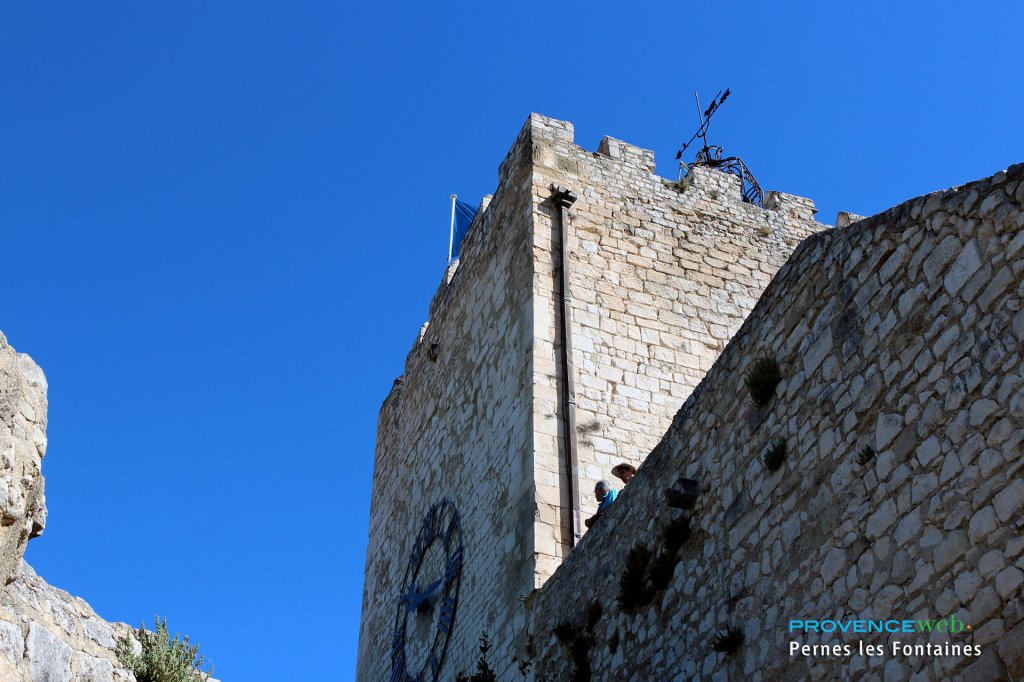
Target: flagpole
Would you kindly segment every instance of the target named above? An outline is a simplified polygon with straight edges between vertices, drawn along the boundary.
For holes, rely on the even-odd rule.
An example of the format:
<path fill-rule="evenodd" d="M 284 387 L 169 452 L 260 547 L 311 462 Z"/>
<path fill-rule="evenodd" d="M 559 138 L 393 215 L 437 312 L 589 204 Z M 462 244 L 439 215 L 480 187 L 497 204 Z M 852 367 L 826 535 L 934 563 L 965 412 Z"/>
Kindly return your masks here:
<path fill-rule="evenodd" d="M 452 201 L 451 212 L 450 235 L 448 255 L 448 262 L 450 263 L 452 259 L 455 217 L 456 204 L 457 194 L 451 194 L 450 197 Z"/>

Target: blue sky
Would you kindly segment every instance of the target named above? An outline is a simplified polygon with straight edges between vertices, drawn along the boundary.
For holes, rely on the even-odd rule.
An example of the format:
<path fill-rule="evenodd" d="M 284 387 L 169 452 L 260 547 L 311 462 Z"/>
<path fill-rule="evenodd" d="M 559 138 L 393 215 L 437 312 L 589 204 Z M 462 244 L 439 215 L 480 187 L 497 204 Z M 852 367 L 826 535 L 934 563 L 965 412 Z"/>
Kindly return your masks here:
<path fill-rule="evenodd" d="M 712 126 L 713 139 L 744 159 L 766 188 L 812 197 L 829 224 L 840 209 L 869 215 L 910 197 L 991 174 L 1024 158 L 1019 45 L 1024 13 L 1019 3 L 760 3 L 642 3 L 642 10 L 608 2 L 494 4 L 184 1 L 172 3 L 89 2 L 7 3 L 0 11 L 0 217 L 4 276 L 0 331 L 44 368 L 50 383 L 49 451 L 44 462 L 50 518 L 45 535 L 31 543 L 27 558 L 48 581 L 86 599 L 104 618 L 137 624 L 158 614 L 200 643 L 223 680 L 352 679 L 354 672 L 377 409 L 398 374 L 445 266 L 450 192 L 474 203 L 494 189 L 497 167 L 530 111 L 573 121 L 578 143 L 591 150 L 607 134 L 656 151 L 659 174 L 675 177 L 674 152 L 695 128 L 694 89 L 706 99 L 728 85 L 734 93 Z"/>

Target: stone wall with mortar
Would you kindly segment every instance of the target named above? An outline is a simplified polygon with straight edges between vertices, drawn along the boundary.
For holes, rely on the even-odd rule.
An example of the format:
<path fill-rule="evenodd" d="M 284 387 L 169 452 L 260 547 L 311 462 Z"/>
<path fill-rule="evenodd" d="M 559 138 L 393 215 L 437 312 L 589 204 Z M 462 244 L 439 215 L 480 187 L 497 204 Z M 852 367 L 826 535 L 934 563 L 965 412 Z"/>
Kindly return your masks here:
<path fill-rule="evenodd" d="M 585 613 L 593 601 L 603 606 L 584 654 L 593 670 L 625 680 L 1024 679 L 1024 310 L 1024 164 L 984 180 L 922 197 L 804 241 L 779 273 L 621 496 L 530 601 L 533 672 L 536 679 L 567 680 L 572 666 L 567 649 L 551 631 L 568 620 L 568 633 L 588 633 Z M 683 512 L 667 508 L 663 492 L 684 474 L 704 488 L 690 519 L 692 534 L 679 551 L 671 580 L 649 605 L 627 614 L 617 602 L 627 559 L 637 544 L 663 553 L 662 530 Z M 789 619 L 936 619 L 954 614 L 969 626 L 954 642 L 980 646 L 980 656 L 893 655 L 892 644 L 944 643 L 949 634 L 789 634 Z M 743 379 L 756 358 L 776 357 L 784 380 L 767 406 L 754 408 Z M 741 628 L 746 640 L 732 656 L 711 650 L 712 637 L 731 625 Z M 790 655 L 790 644 L 851 644 L 854 655 Z M 788 439 L 787 455 L 779 471 L 767 471 L 762 454 L 776 436 Z M 858 641 L 884 646 L 884 656 L 858 656 Z M 876 453 L 864 463 L 857 457 L 866 446 Z"/>
<path fill-rule="evenodd" d="M 799 240 L 824 226 L 814 222 L 812 201 L 775 193 L 764 210 L 741 203 L 737 179 L 712 171 L 696 171 L 684 192 L 655 176 L 652 153 L 606 137 L 596 154 L 574 145 L 571 124 L 532 114 L 500 168 L 498 188 L 467 233 L 459 264 L 448 269 L 400 377 L 382 406 L 379 416 L 357 677 L 372 681 L 389 678 L 392 637 L 409 554 L 426 510 L 442 496 L 451 499 L 462 513 L 465 555 L 457 623 L 442 676 L 475 668 L 478 635 L 485 630 L 494 640 L 494 660 L 511 660 L 526 637 L 526 612 L 516 607 L 554 570 L 569 545 L 567 478 L 560 456 L 562 412 L 557 396 L 561 374 L 554 294 L 560 242 L 552 227 L 549 184 L 557 181 L 580 195 L 570 214 L 576 377 L 580 406 L 581 486 L 588 491 L 618 457 L 638 463 L 667 427 L 678 408 Z M 411 670 L 426 658 L 426 648 L 406 644 Z M 594 513 L 589 498 L 583 511 Z"/>
<path fill-rule="evenodd" d="M 569 212 L 570 263 L 579 458 L 579 479 L 584 519 L 597 511 L 592 487 L 597 479 L 611 479 L 610 468 L 622 460 L 637 466 L 665 432 L 682 403 L 694 389 L 757 301 L 767 284 L 803 238 L 826 227 L 814 221 L 815 208 L 812 200 L 777 192 L 767 193 L 764 209 L 742 201 L 740 178 L 710 169 L 695 167 L 681 188 L 655 174 L 654 153 L 606 136 L 594 153 L 574 144 L 572 124 L 534 115 L 527 121 L 533 138 L 533 258 L 536 268 L 533 285 L 534 335 L 533 361 L 534 461 L 537 490 L 537 519 L 535 524 L 536 586 L 542 585 L 570 548 L 571 523 L 562 429 L 560 310 L 561 243 L 551 199 L 551 184 L 571 189 L 579 196 Z"/>

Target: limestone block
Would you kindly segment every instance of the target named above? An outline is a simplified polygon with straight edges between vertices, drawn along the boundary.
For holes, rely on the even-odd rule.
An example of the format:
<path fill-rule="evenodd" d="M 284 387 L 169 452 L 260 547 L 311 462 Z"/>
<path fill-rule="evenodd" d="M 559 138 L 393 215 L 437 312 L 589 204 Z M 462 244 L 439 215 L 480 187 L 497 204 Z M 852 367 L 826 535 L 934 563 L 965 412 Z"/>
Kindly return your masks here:
<path fill-rule="evenodd" d="M 981 261 L 976 241 L 971 239 L 965 246 L 948 271 L 943 280 L 945 288 L 950 295 L 958 293 L 968 279 L 976 273 L 981 266 Z"/>
<path fill-rule="evenodd" d="M 71 662 L 72 650 L 70 646 L 46 628 L 32 621 L 29 625 L 29 632 L 26 642 L 26 652 L 31 673 L 34 680 L 44 680 L 48 682 L 70 682 L 72 678 Z"/>
<path fill-rule="evenodd" d="M 896 514 L 897 510 L 895 502 L 892 498 L 887 498 L 879 508 L 872 514 L 868 518 L 865 528 L 865 534 L 869 539 L 878 538 L 889 528 L 893 525 L 896 520 Z"/>
<path fill-rule="evenodd" d="M 899 414 L 883 414 L 879 415 L 876 423 L 875 434 L 875 449 L 880 452 L 888 446 L 898 434 L 902 428 L 903 424 L 903 417 Z"/>
<path fill-rule="evenodd" d="M 836 579 L 840 575 L 848 569 L 845 552 L 839 548 L 834 548 L 827 555 L 821 565 L 821 574 L 826 585 L 831 585 Z"/>
<path fill-rule="evenodd" d="M 959 574 L 954 582 L 954 587 L 958 598 L 962 604 L 970 603 L 973 599 L 981 582 L 980 576 L 974 572 L 968 572 Z"/>
<path fill-rule="evenodd" d="M 894 539 L 897 545 L 901 547 L 907 544 L 913 539 L 917 537 L 920 532 L 922 527 L 921 514 L 919 509 L 915 509 L 902 519 L 896 527 L 894 534 Z"/>
<path fill-rule="evenodd" d="M 997 523 L 995 512 L 992 506 L 988 506 L 977 512 L 971 519 L 969 526 L 968 534 L 972 542 L 979 543 L 995 530 Z"/>
<path fill-rule="evenodd" d="M 4 620 L 0 620 L 0 656 L 5 657 L 14 663 L 21 661 L 24 655 L 25 641 L 21 629 L 13 623 Z"/>
<path fill-rule="evenodd" d="M 81 652 L 76 652 L 74 659 L 76 674 L 76 682 L 114 682 L 114 665 L 107 659 L 90 656 Z"/>
<path fill-rule="evenodd" d="M 986 586 L 979 591 L 970 605 L 970 616 L 973 624 L 982 622 L 1001 608 L 1001 600 L 999 595 L 994 588 L 990 586 Z"/>
<path fill-rule="evenodd" d="M 1006 671 L 1005 666 L 1002 661 L 996 654 L 994 648 L 983 649 L 982 654 L 978 660 L 967 667 L 964 671 L 962 679 L 966 682 L 986 682 L 1006 679 Z"/>
<path fill-rule="evenodd" d="M 1024 676 L 1024 623 L 1021 623 L 1005 634 L 996 645 L 996 649 L 1000 657 L 1005 664 L 1007 672 L 1017 678 Z"/>
<path fill-rule="evenodd" d="M 996 495 L 993 501 L 993 507 L 995 512 L 1003 523 L 1008 523 L 1019 517 L 1021 508 L 1024 504 L 1024 480 L 1018 478 L 1005 489 Z"/>
<path fill-rule="evenodd" d="M 1019 589 L 1024 579 L 1024 571 L 1013 566 L 1006 568 L 997 575 L 995 583 L 996 589 L 1002 598 L 1007 599 L 1020 593 Z"/>
<path fill-rule="evenodd" d="M 976 401 L 971 405 L 970 414 L 970 425 L 973 427 L 979 427 L 999 406 L 995 401 L 987 399 L 981 399 Z"/>
<path fill-rule="evenodd" d="M 955 563 L 962 558 L 963 553 L 967 546 L 967 535 L 961 531 L 954 531 L 950 533 L 938 544 L 933 552 L 933 561 L 936 572 L 942 572 L 949 568 Z"/>

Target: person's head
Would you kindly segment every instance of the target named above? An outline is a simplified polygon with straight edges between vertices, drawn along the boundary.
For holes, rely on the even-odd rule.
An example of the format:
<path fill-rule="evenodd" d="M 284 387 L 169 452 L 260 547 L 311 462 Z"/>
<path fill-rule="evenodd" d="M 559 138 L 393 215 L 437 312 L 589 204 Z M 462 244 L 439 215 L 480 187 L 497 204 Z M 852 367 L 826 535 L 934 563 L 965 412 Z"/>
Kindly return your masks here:
<path fill-rule="evenodd" d="M 608 492 L 611 490 L 611 486 L 609 482 L 602 479 L 595 484 L 595 488 L 594 490 L 596 499 L 600 502 L 603 501 Z"/>
<path fill-rule="evenodd" d="M 624 462 L 614 467 L 612 470 L 613 475 L 614 475 L 622 480 L 624 484 L 628 484 L 632 477 L 636 474 L 636 468 L 629 464 Z"/>

